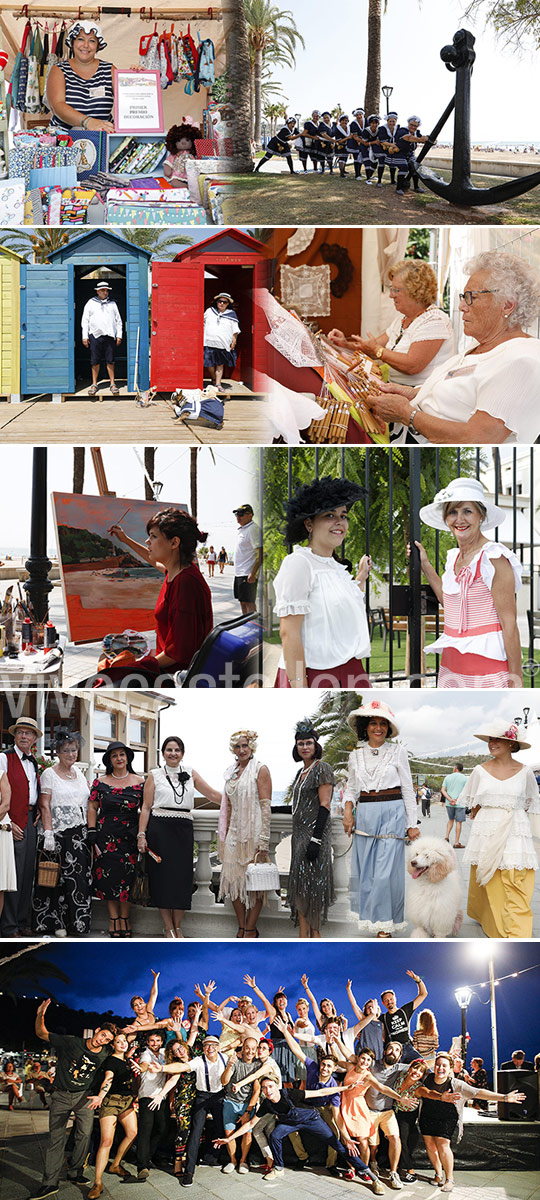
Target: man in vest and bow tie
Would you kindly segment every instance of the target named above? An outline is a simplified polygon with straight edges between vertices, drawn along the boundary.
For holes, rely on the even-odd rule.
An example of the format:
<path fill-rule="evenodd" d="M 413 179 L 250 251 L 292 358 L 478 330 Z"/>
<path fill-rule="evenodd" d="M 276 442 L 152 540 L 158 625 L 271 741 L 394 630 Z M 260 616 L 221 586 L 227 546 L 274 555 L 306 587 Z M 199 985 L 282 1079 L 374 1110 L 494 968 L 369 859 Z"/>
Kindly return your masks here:
<path fill-rule="evenodd" d="M 39 817 L 38 804 L 40 790 L 37 763 L 33 753 L 37 740 L 42 734 L 35 720 L 22 715 L 9 729 L 14 738 L 15 746 L 0 755 L 0 769 L 6 772 L 11 788 L 10 817 L 13 831 L 17 884 L 17 892 L 6 892 L 3 911 L 0 921 L 0 934 L 3 938 L 30 934 L 32 897 L 36 854 L 36 824 Z"/>

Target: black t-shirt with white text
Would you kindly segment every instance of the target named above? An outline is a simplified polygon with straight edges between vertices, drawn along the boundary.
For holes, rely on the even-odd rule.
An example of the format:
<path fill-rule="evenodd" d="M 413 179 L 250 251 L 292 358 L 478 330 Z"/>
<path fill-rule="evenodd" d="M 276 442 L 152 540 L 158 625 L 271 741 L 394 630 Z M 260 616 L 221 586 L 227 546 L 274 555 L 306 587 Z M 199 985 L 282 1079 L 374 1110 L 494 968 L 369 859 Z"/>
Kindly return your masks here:
<path fill-rule="evenodd" d="M 409 1025 L 412 1014 L 414 1010 L 414 1001 L 411 1001 L 398 1008 L 393 1013 L 387 1012 L 380 1016 L 386 1032 L 386 1042 L 391 1041 L 395 1041 L 403 1045 L 411 1042 Z"/>

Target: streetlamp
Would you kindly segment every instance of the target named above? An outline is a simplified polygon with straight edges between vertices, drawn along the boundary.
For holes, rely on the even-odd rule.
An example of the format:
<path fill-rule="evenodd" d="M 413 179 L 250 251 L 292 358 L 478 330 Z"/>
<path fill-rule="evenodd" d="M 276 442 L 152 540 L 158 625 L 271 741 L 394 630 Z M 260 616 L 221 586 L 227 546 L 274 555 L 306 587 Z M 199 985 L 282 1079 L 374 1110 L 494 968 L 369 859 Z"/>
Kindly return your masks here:
<path fill-rule="evenodd" d="M 389 112 L 389 101 L 390 97 L 393 92 L 393 87 L 388 85 L 384 85 L 381 89 L 386 101 L 386 116 Z"/>
<path fill-rule="evenodd" d="M 301 115 L 300 113 L 294 113 L 296 126 L 298 129 L 300 125 Z"/>
<path fill-rule="evenodd" d="M 265 149 L 266 145 L 266 128 L 267 128 L 265 119 L 261 122 L 262 149 Z"/>
<path fill-rule="evenodd" d="M 49 572 L 52 566 L 47 554 L 47 447 L 34 447 L 33 452 L 30 545 L 30 555 L 25 564 L 28 571 L 28 579 L 23 585 L 26 592 L 36 621 L 43 622 L 47 619 L 48 597 L 53 585 L 49 578 Z"/>
<path fill-rule="evenodd" d="M 454 994 L 461 1011 L 461 1056 L 464 1066 L 466 1066 L 467 1048 L 467 1013 L 473 994 L 470 988 L 465 986 L 457 989 Z"/>

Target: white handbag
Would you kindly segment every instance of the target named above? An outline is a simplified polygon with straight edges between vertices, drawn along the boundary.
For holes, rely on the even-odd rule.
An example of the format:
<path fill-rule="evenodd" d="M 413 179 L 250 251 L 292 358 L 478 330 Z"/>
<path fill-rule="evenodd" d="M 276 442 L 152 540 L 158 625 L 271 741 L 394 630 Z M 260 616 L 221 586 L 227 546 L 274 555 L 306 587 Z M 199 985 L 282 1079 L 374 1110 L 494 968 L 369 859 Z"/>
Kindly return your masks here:
<path fill-rule="evenodd" d="M 280 891 L 280 880 L 279 871 L 276 864 L 272 862 L 252 862 L 247 866 L 246 873 L 246 886 L 248 892 L 259 892 Z"/>

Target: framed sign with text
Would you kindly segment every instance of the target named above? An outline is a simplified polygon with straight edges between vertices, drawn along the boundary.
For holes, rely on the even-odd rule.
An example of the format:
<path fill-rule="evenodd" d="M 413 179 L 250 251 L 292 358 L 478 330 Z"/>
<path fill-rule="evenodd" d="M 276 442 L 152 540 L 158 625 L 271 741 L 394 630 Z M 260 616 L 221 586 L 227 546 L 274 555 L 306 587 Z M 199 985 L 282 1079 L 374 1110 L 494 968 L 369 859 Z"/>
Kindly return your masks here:
<path fill-rule="evenodd" d="M 116 132 L 125 134 L 136 133 L 164 133 L 160 76 L 158 71 L 139 71 L 114 68 L 114 123 Z"/>

